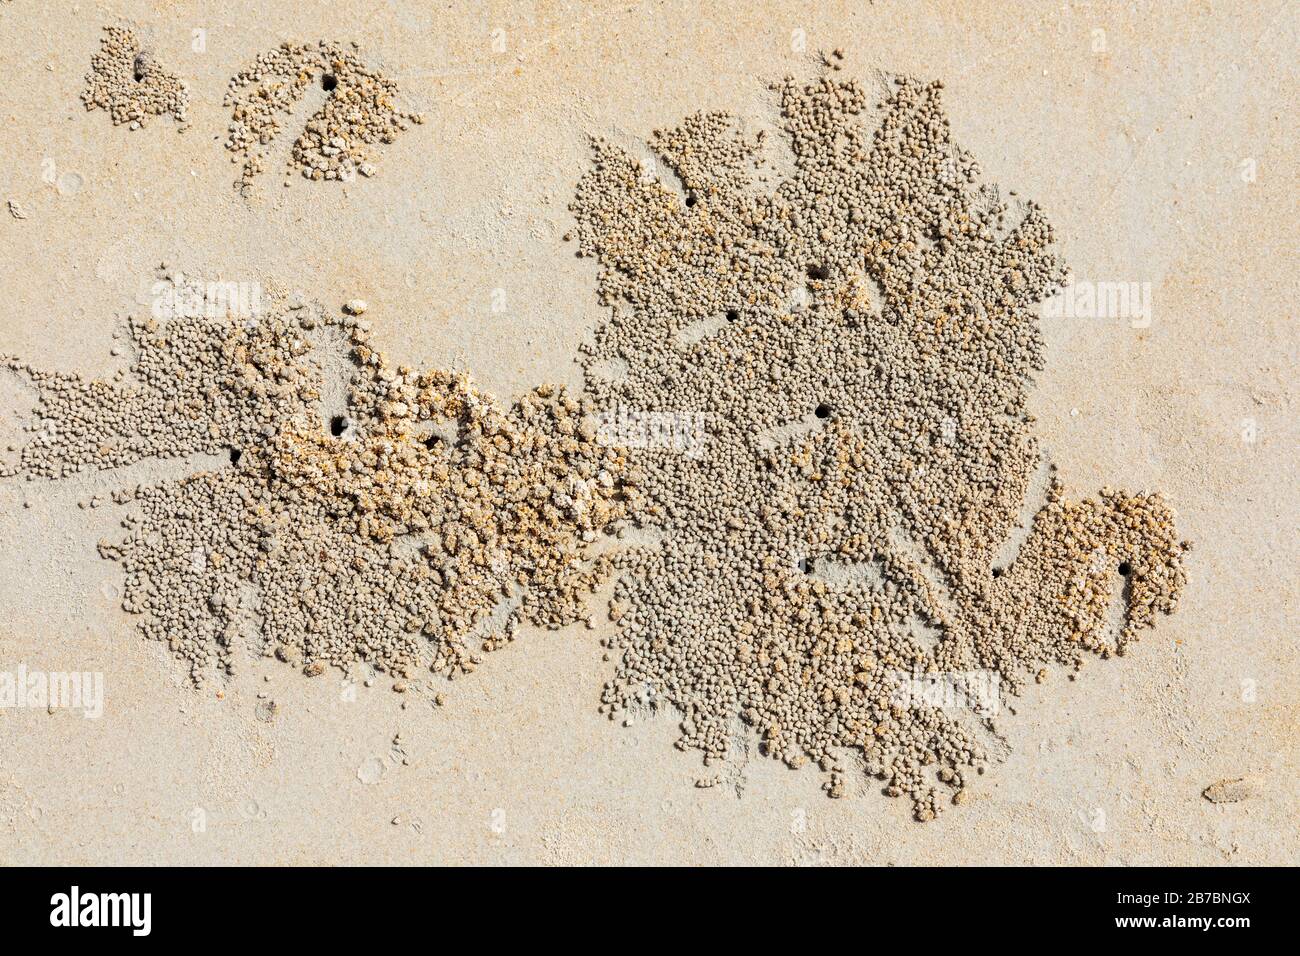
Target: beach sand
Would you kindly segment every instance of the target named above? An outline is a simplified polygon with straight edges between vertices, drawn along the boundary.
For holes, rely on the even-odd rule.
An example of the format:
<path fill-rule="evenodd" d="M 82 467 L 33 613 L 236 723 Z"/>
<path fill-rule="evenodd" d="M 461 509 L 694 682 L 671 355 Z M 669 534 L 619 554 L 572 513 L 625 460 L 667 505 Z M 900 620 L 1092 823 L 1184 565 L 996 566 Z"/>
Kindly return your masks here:
<path fill-rule="evenodd" d="M 672 714 L 624 727 L 596 712 L 613 667 L 598 643 L 608 626 L 524 633 L 446 691 L 445 706 L 327 674 L 311 680 L 273 660 L 250 661 L 234 679 L 195 690 L 164 646 L 141 641 L 120 603 L 120 567 L 97 556 L 96 541 L 114 533 L 125 510 L 77 506 L 124 483 L 121 474 L 0 485 L 0 670 L 102 672 L 103 717 L 39 708 L 0 708 L 0 863 L 450 863 L 1287 864 L 1298 856 L 1298 721 L 1296 426 L 1295 8 L 1277 1 L 1219 10 L 1199 5 L 1033 4 L 1016 13 L 997 3 L 774 3 L 470 4 L 461 15 L 423 4 L 111 2 L 47 7 L 18 0 L 0 5 L 0 59 L 12 81 L 0 87 L 0 350 L 47 368 L 105 377 L 128 362 L 109 353 L 125 314 L 145 309 L 157 265 L 304 293 L 329 305 L 364 298 L 375 341 L 395 363 L 468 369 L 479 386 L 507 398 L 543 381 L 580 384 L 574 353 L 599 320 L 595 264 L 561 241 L 592 133 L 631 146 L 698 109 L 724 109 L 770 126 L 768 79 L 815 74 L 817 52 L 844 49 L 844 75 L 870 80 L 880 70 L 942 80 L 954 134 L 994 182 L 1041 203 L 1077 279 L 1150 283 L 1151 318 L 1046 318 L 1047 365 L 1030 400 L 1038 434 L 1071 489 L 1161 490 L 1177 510 L 1180 532 L 1193 542 L 1181 606 L 1118 660 L 1092 661 L 1074 682 L 1056 672 L 1015 699 L 1000 725 L 1009 752 L 964 804 L 923 825 L 863 776 L 844 799 L 827 799 L 815 768 L 794 771 L 757 755 L 737 761 L 728 787 L 697 788 L 699 754 L 675 750 Z M 225 139 L 227 80 L 279 42 L 354 41 L 426 120 L 375 151 L 375 175 L 337 184 L 263 173 L 243 199 Z M 135 131 L 81 105 L 85 74 L 106 25 L 127 25 L 189 89 L 187 130 L 160 116 Z M 18 440 L 24 394 L 7 381 L 0 390 L 0 447 Z M 134 465 L 127 480 L 185 473 L 184 462 Z M 1202 791 L 1249 777 L 1244 799 L 1213 802 Z M 278 705 L 272 720 L 258 719 L 259 693 Z"/>

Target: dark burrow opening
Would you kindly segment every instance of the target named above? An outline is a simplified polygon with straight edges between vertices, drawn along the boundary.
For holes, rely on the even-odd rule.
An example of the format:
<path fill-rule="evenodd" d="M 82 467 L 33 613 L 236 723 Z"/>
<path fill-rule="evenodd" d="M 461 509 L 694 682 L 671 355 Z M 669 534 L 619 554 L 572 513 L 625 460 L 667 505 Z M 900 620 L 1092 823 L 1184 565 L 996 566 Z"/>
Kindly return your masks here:
<path fill-rule="evenodd" d="M 814 413 L 818 419 L 825 419 L 829 418 L 832 412 L 832 408 L 829 404 L 821 403 L 816 406 Z"/>
<path fill-rule="evenodd" d="M 1000 567 L 992 567 L 992 575 L 995 579 L 1001 577 L 1004 572 L 1004 569 Z"/>
<path fill-rule="evenodd" d="M 321 82 L 322 88 L 327 92 L 331 92 L 337 87 L 337 76 L 332 73 L 326 73 L 322 75 Z"/>
<path fill-rule="evenodd" d="M 434 433 L 427 436 L 423 441 L 424 446 L 429 450 L 434 450 L 438 447 L 442 440 L 438 434 Z"/>
<path fill-rule="evenodd" d="M 829 267 L 819 264 L 810 264 L 807 268 L 807 275 L 810 280 L 816 280 L 823 281 L 829 278 Z"/>
<path fill-rule="evenodd" d="M 740 316 L 739 310 L 733 308 L 726 311 L 725 315 L 727 322 L 735 322 L 739 320 Z"/>
<path fill-rule="evenodd" d="M 801 572 L 805 574 L 813 574 L 813 563 L 811 559 L 805 557 L 798 560 L 798 567 Z"/>
<path fill-rule="evenodd" d="M 340 437 L 348 428 L 350 424 L 349 420 L 344 416 L 334 416 L 330 422 L 330 432 L 333 437 Z"/>
<path fill-rule="evenodd" d="M 687 195 L 685 199 L 685 205 L 688 207 L 694 207 L 697 202 L 697 197 L 693 193 Z"/>
<path fill-rule="evenodd" d="M 1131 565 L 1128 561 L 1122 561 L 1118 566 L 1118 573 L 1121 575 L 1126 577 L 1130 575 L 1132 570 Z"/>
<path fill-rule="evenodd" d="M 141 82 L 145 74 L 145 59 L 143 53 L 135 57 L 133 64 L 133 77 L 136 82 Z"/>
<path fill-rule="evenodd" d="M 232 466 L 237 466 L 242 458 L 242 450 L 235 448 L 231 448 L 229 451 L 229 459 Z"/>

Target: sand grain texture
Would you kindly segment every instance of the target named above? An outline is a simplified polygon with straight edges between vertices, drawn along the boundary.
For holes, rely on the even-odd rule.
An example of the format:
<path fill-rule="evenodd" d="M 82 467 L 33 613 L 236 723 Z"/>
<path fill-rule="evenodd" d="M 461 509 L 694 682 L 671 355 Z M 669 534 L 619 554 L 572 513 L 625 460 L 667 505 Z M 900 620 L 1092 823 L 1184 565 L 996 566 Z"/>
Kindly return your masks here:
<path fill-rule="evenodd" d="M 844 48 L 842 76 L 871 77 L 875 69 L 942 80 L 952 133 L 993 182 L 1039 202 L 1077 279 L 1151 283 L 1152 320 L 1043 318 L 1044 367 L 1027 402 L 1039 440 L 1071 487 L 1160 491 L 1177 510 L 1179 533 L 1194 541 L 1180 608 L 1119 660 L 1028 683 L 1001 726 L 1006 756 L 964 805 L 923 826 L 858 773 L 842 800 L 824 799 L 821 776 L 738 754 L 720 786 L 700 787 L 699 755 L 674 750 L 675 717 L 612 726 L 594 707 L 618 660 L 601 660 L 613 627 L 528 631 L 438 703 L 330 672 L 310 680 L 278 661 L 247 660 L 228 684 L 195 690 L 164 645 L 138 640 L 121 603 L 119 568 L 95 552 L 124 516 L 105 474 L 1 485 L 0 668 L 85 669 L 106 675 L 104 718 L 28 709 L 0 710 L 8 752 L 0 769 L 0 862 L 311 862 L 1286 863 L 1295 861 L 1297 683 L 1294 471 L 1296 354 L 1293 205 L 1296 11 L 1262 1 L 1251 16 L 1205 8 L 1091 4 L 1012 13 L 999 4 L 728 4 L 538 5 L 525 12 L 491 8 L 458 21 L 424 5 L 402 4 L 361 12 L 322 2 L 263 7 L 198 4 L 176 18 L 142 2 L 94 8 L 0 9 L 0 58 L 20 80 L 0 87 L 0 195 L 13 213 L 0 219 L 0 351 L 57 371 L 109 378 L 133 359 L 110 351 L 125 314 L 148 310 L 157 263 L 298 292 L 326 304 L 364 298 L 376 347 L 414 368 L 464 369 L 506 404 L 543 381 L 583 385 L 573 357 L 606 316 L 596 298 L 598 262 L 572 256 L 570 198 L 589 161 L 592 133 L 632 148 L 698 110 L 731 112 L 775 140 L 778 112 L 765 80 L 815 74 L 817 51 Z M 353 41 L 424 119 L 382 146 L 375 178 L 279 185 L 275 175 L 246 199 L 230 188 L 238 170 L 221 144 L 231 113 L 221 100 L 230 78 L 279 42 Z M 132 132 L 83 107 L 84 76 L 107 23 L 128 23 L 190 92 L 184 137 L 164 118 Z M 1211 783 L 1241 778 L 1260 782 L 1248 798 L 1221 804 L 1201 795 Z M 188 468 L 148 458 L 129 466 L 132 483 L 176 479 Z M 7 381 L 3 427 L 15 428 L 35 396 Z M 298 113 L 284 133 L 287 150 L 309 117 Z"/>

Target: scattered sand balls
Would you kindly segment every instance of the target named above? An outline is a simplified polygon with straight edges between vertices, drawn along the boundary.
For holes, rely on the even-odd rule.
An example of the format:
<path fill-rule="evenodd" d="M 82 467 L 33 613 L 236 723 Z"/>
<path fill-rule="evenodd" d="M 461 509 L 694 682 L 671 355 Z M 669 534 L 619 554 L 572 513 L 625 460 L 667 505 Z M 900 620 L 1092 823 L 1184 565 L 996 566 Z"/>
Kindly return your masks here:
<path fill-rule="evenodd" d="M 184 123 L 189 99 L 187 87 L 178 77 L 161 67 L 150 52 L 142 49 L 135 35 L 129 29 L 106 26 L 100 49 L 92 58 L 90 71 L 86 75 L 86 87 L 81 96 L 88 111 L 100 108 L 108 111 L 115 126 L 125 124 L 133 130 L 146 126 L 149 117 L 169 114 L 179 123 Z"/>
<path fill-rule="evenodd" d="M 1044 354 L 1034 308 L 1062 279 L 1049 225 L 1033 203 L 1011 212 L 951 138 L 937 83 L 898 80 L 872 132 L 858 119 L 870 106 L 861 86 L 824 77 L 805 85 L 788 78 L 775 86 L 795 168 L 773 193 L 758 188 L 764 133 L 748 137 L 726 113 L 696 114 L 650 143 L 680 180 L 680 192 L 653 178 L 624 150 L 600 140 L 573 203 L 581 254 L 599 259 L 599 297 L 612 311 L 584 352 L 588 395 L 607 422 L 657 415 L 704 422 L 704 440 L 624 442 L 644 495 L 633 521 L 660 539 L 625 553 L 609 616 L 620 624 L 619 664 L 601 705 L 613 720 L 645 706 L 668 705 L 683 716 L 679 747 L 702 750 L 706 764 L 726 758 L 756 731 L 766 752 L 792 766 L 817 762 L 832 796 L 844 793 L 857 759 L 895 796 L 907 794 L 919 819 L 933 818 L 944 790 L 960 803 L 972 772 L 982 772 L 997 741 L 988 697 L 1017 690 L 1046 664 L 1081 667 L 1089 654 L 1118 654 L 1159 612 L 1172 612 L 1185 581 L 1171 510 L 1158 494 L 1117 493 L 1070 504 L 1054 477 L 1028 499 L 1041 460 L 1025 399 Z M 1005 569 L 995 565 L 1024 508 L 1033 516 L 1029 535 Z"/>
<path fill-rule="evenodd" d="M 233 109 L 226 146 L 243 165 L 237 185 L 246 195 L 255 176 L 265 169 L 267 148 L 282 132 L 297 103 L 304 98 L 312 84 L 320 85 L 324 104 L 307 121 L 291 149 L 288 168 L 311 180 L 348 181 L 358 172 L 367 177 L 375 174 L 368 147 L 375 143 L 392 143 L 398 133 L 424 121 L 418 113 L 402 112 L 395 105 L 399 90 L 394 82 L 368 66 L 340 44 L 322 41 L 314 45 L 285 44 L 258 57 L 252 66 L 232 78 L 224 104 Z"/>
<path fill-rule="evenodd" d="M 872 132 L 860 119 L 870 103 L 856 82 L 777 83 L 794 170 L 775 190 L 762 189 L 764 134 L 746 135 L 726 113 L 696 114 L 650 143 L 680 181 L 680 192 L 653 179 L 624 151 L 600 141 L 573 204 L 581 253 L 599 259 L 599 297 L 612 311 L 581 356 L 588 382 L 580 398 L 544 385 L 505 408 L 455 374 L 393 367 L 370 346 L 366 322 L 283 303 L 258 316 L 181 316 L 130 320 L 131 372 L 100 383 L 3 360 L 37 389 L 36 419 L 13 474 L 33 480 L 203 453 L 221 461 L 183 479 L 119 489 L 112 500 L 132 506 L 122 540 L 99 543 L 125 569 L 124 605 L 202 681 L 215 669 L 231 671 L 246 647 L 315 675 L 362 660 L 394 676 L 401 691 L 420 670 L 451 676 L 471 672 L 525 622 L 555 628 L 587 618 L 582 600 L 614 566 L 622 571 L 608 614 L 621 630 L 606 644 L 619 661 L 600 707 L 629 723 L 638 708 L 668 706 L 682 716 L 679 746 L 724 761 L 756 733 L 765 751 L 794 767 L 816 762 L 832 796 L 845 793 L 859 765 L 930 820 L 947 792 L 959 804 L 998 740 L 987 698 L 1048 677 L 1053 664 L 1078 669 L 1092 656 L 1120 655 L 1159 612 L 1171 613 L 1186 582 L 1171 508 L 1159 495 L 1110 491 L 1073 503 L 1053 475 L 1033 491 L 1042 460 L 1025 401 L 1044 354 L 1034 308 L 1062 279 L 1050 227 L 1035 204 L 1011 210 L 951 138 L 937 85 L 899 79 Z M 246 190 L 293 107 L 317 81 L 326 100 L 291 147 L 290 166 L 315 181 L 370 173 L 364 149 L 420 120 L 393 108 L 397 88 L 336 45 L 280 46 L 231 82 L 231 148 Z M 629 547 L 612 560 L 587 548 L 601 535 L 630 530 Z M 927 682 L 951 691 L 956 703 L 915 694 Z M 1008 553 L 1007 542 L 1023 515 L 1029 535 Z"/>
<path fill-rule="evenodd" d="M 584 401 L 543 385 L 505 409 L 459 375 L 391 367 L 369 344 L 366 323 L 299 306 L 250 317 L 181 316 L 130 322 L 130 341 L 138 357 L 130 375 L 110 384 L 43 372 L 10 358 L 6 364 L 37 390 L 36 414 L 15 473 L 33 479 L 120 466 L 146 458 L 216 453 L 221 464 L 177 480 L 120 489 L 113 500 L 133 504 L 123 541 L 100 541 L 100 553 L 124 565 L 124 609 L 142 615 L 141 634 L 167 644 L 200 683 L 215 669 L 232 671 L 247 648 L 301 668 L 309 677 L 362 660 L 406 682 L 422 670 L 452 676 L 473 671 L 486 653 L 513 639 L 521 621 L 556 629 L 586 616 L 582 597 L 609 573 L 609 559 L 589 556 L 586 547 L 621 517 L 627 505 L 622 452 L 597 444 Z"/>

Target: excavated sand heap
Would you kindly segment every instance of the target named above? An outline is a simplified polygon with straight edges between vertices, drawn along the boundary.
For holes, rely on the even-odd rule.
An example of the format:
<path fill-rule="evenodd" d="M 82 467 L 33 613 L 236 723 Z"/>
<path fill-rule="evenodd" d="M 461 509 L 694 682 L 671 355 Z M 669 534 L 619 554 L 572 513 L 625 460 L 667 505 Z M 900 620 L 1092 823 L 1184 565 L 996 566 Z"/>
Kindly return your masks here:
<path fill-rule="evenodd" d="M 35 479 L 203 453 L 221 456 L 221 464 L 176 480 L 124 488 L 112 498 L 134 504 L 123 541 L 100 541 L 101 555 L 121 561 L 125 571 L 124 608 L 140 615 L 143 636 L 167 643 L 200 682 L 215 669 L 231 671 L 246 645 L 315 673 L 363 660 L 405 682 L 423 669 L 453 676 L 474 670 L 484 653 L 513 638 L 520 622 L 556 628 L 586 616 L 581 597 L 608 573 L 609 558 L 586 558 L 585 546 L 623 514 L 622 453 L 597 443 L 580 400 L 544 385 L 505 408 L 473 387 L 464 375 L 392 366 L 369 345 L 367 323 L 298 306 L 251 318 L 188 316 L 132 320 L 128 336 L 137 358 L 130 374 L 108 383 L 41 371 L 10 357 L 6 364 L 37 389 L 36 417 L 14 473 Z"/>
<path fill-rule="evenodd" d="M 817 761 L 832 795 L 843 793 L 854 756 L 896 796 L 907 794 L 921 820 L 936 814 L 944 791 L 960 803 L 971 773 L 986 769 L 997 697 L 1056 664 L 1079 669 L 1089 657 L 1120 654 L 1158 612 L 1172 612 L 1185 581 L 1171 509 L 1158 494 L 1113 492 L 1072 502 L 1054 477 L 1029 501 L 1041 459 L 1025 400 L 1044 353 L 1035 308 L 1062 280 L 1049 225 L 1033 203 L 1013 214 L 951 138 L 938 85 L 899 79 L 870 128 L 868 95 L 859 84 L 824 78 L 807 85 L 788 79 L 778 85 L 782 132 L 793 154 L 792 173 L 772 192 L 758 187 L 765 142 L 724 113 L 699 113 L 649 143 L 680 182 L 664 182 L 618 146 L 599 140 L 573 205 L 581 254 L 599 259 L 599 299 L 612 310 L 583 356 L 590 398 L 604 417 L 608 442 L 626 449 L 647 500 L 638 521 L 660 539 L 619 558 L 623 572 L 610 615 L 619 621 L 621 660 L 603 699 L 610 716 L 663 703 L 684 715 L 678 747 L 702 750 L 706 764 L 729 757 L 756 730 L 766 752 L 794 766 Z M 1033 519 L 1026 541 L 1002 557 L 1024 508 Z"/>
<path fill-rule="evenodd" d="M 129 129 L 136 130 L 146 125 L 151 117 L 170 114 L 177 123 L 184 123 L 188 106 L 188 89 L 178 76 L 161 66 L 150 51 L 143 49 L 134 32 L 122 27 L 106 27 L 99 51 L 92 57 L 91 68 L 85 77 L 86 85 L 81 97 L 87 110 L 103 109 L 108 111 L 114 125 L 127 125 Z"/>
<path fill-rule="evenodd" d="M 289 124 L 291 116 L 314 82 L 323 90 L 324 101 L 306 121 L 290 148 L 288 167 L 310 180 L 350 181 L 358 173 L 367 177 L 375 174 L 370 152 L 374 143 L 389 144 L 412 123 L 423 123 L 422 115 L 397 109 L 398 89 L 395 82 L 357 57 L 355 43 L 349 47 L 324 40 L 306 45 L 287 43 L 258 56 L 252 65 L 231 79 L 224 104 L 233 110 L 225 146 L 242 165 L 237 186 L 247 195 L 255 176 L 265 169 L 268 149 Z"/>

